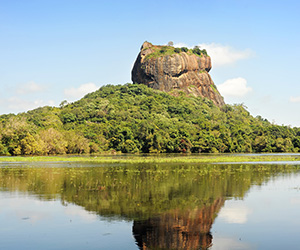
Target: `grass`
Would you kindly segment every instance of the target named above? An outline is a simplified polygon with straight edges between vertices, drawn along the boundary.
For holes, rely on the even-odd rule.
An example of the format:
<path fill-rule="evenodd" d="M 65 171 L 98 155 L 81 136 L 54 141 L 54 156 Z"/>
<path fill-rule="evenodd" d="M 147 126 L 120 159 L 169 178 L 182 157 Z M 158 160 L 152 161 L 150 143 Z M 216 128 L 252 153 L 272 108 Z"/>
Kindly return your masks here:
<path fill-rule="evenodd" d="M 158 47 L 153 47 L 151 48 L 155 50 L 155 51 L 145 57 L 145 61 L 146 60 L 153 58 L 157 58 L 163 56 L 175 54 L 177 53 L 174 51 L 174 47 L 170 46 L 156 46 Z"/>
<path fill-rule="evenodd" d="M 218 93 L 217 89 L 216 89 L 215 85 L 212 84 L 210 85 L 214 92 L 217 93 Z"/>
<path fill-rule="evenodd" d="M 251 155 L 235 155 L 237 154 L 219 155 L 213 154 L 211 155 L 185 155 L 187 156 L 179 155 L 172 156 L 162 155 L 148 155 L 144 156 L 134 155 L 108 156 L 91 156 L 87 157 L 81 156 L 40 156 L 24 157 L 20 156 L 6 157 L 0 157 L 0 162 L 67 162 L 86 162 L 97 163 L 114 164 L 123 163 L 128 164 L 151 163 L 233 163 L 237 162 L 241 163 L 254 162 L 289 162 L 300 161 L 300 155 L 284 155 L 280 154 L 276 155 L 259 154 Z"/>
<path fill-rule="evenodd" d="M 145 61 L 146 60 L 153 58 L 155 59 L 160 57 L 170 55 L 183 53 L 182 52 L 180 47 L 180 52 L 175 52 L 175 48 L 172 46 L 155 46 L 150 48 L 154 49 L 154 52 L 153 52 L 145 57 Z M 198 53 L 194 53 L 194 50 L 192 49 L 188 49 L 188 51 L 184 53 L 186 53 L 189 55 L 195 54 L 196 55 L 200 57 L 204 56 L 208 56 L 206 52 L 207 51 L 198 50 L 200 51 L 198 55 Z"/>

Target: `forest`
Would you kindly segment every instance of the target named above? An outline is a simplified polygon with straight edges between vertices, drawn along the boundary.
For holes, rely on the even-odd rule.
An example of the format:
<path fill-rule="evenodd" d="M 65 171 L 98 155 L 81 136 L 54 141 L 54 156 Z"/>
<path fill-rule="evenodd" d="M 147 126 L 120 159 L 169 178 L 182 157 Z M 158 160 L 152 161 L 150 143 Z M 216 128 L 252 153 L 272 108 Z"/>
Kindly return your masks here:
<path fill-rule="evenodd" d="M 64 101 L 57 107 L 44 106 L 27 112 L 16 114 L 0 115 L 0 155 L 42 155 L 75 154 L 126 153 L 240 153 L 263 152 L 300 152 L 300 128 L 273 124 L 260 116 L 254 117 L 249 113 L 243 104 L 225 105 L 220 108 L 214 105 L 212 101 L 205 98 L 189 96 L 182 92 L 174 96 L 164 92 L 150 88 L 141 84 L 127 84 L 123 85 L 107 85 L 75 102 L 71 103 Z"/>

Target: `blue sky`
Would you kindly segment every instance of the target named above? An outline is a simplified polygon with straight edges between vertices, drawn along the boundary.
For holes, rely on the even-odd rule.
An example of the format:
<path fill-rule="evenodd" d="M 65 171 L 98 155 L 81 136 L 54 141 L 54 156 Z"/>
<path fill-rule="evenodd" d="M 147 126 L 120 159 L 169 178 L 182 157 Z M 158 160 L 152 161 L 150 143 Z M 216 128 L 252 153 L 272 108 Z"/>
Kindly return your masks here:
<path fill-rule="evenodd" d="M 170 41 L 179 46 L 184 45 L 191 47 L 198 45 L 207 49 L 212 58 L 213 66 L 210 74 L 224 97 L 226 103 L 244 103 L 252 115 L 259 115 L 277 124 L 300 126 L 300 80 L 299 69 L 300 47 L 299 16 L 300 2 L 288 0 L 282 1 L 231 0 L 191 1 L 144 1 L 42 0 L 0 0 L 0 114 L 23 112 L 44 105 L 58 106 L 62 100 L 74 101 L 80 98 L 89 91 L 93 91 L 106 84 L 123 84 L 131 81 L 131 70 L 142 43 L 146 40 L 155 44 L 166 44 Z"/>

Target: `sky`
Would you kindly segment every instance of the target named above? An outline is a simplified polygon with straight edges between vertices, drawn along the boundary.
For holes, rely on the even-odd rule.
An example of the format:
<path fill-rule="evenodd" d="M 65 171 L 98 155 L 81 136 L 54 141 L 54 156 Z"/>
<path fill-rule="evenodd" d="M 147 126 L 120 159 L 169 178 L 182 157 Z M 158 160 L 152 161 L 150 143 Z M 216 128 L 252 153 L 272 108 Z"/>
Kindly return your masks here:
<path fill-rule="evenodd" d="M 131 82 L 131 70 L 143 42 L 147 41 L 161 45 L 173 41 L 174 45 L 192 47 L 196 45 L 206 49 L 211 57 L 213 67 L 210 73 L 219 90 L 228 104 L 244 104 L 253 116 L 259 115 L 276 124 L 300 127 L 300 76 L 299 71 L 300 48 L 299 15 L 300 1 L 292 0 L 247 0 L 175 1 L 145 1 L 129 0 L 125 1 L 83 0 L 0 0 L 0 114 L 25 112 L 44 105 L 57 106 L 64 100 L 72 102 L 106 84 L 123 84 Z"/>

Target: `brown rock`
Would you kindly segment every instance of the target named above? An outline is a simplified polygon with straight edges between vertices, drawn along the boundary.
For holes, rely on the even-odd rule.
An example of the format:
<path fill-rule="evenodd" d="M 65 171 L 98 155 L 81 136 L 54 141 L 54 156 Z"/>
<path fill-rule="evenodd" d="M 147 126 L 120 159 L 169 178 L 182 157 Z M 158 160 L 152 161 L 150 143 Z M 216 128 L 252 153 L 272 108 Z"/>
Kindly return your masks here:
<path fill-rule="evenodd" d="M 181 91 L 194 96 L 199 96 L 208 98 L 214 102 L 214 104 L 220 107 L 225 104 L 223 98 L 218 91 L 208 72 L 211 70 L 211 58 L 205 54 L 197 55 L 190 51 L 184 52 L 180 51 L 176 53 L 173 47 L 169 46 L 155 46 L 148 42 L 144 42 L 144 43 L 132 69 L 132 81 L 135 83 L 145 84 L 149 87 L 170 93 L 176 96 L 180 90 Z"/>

